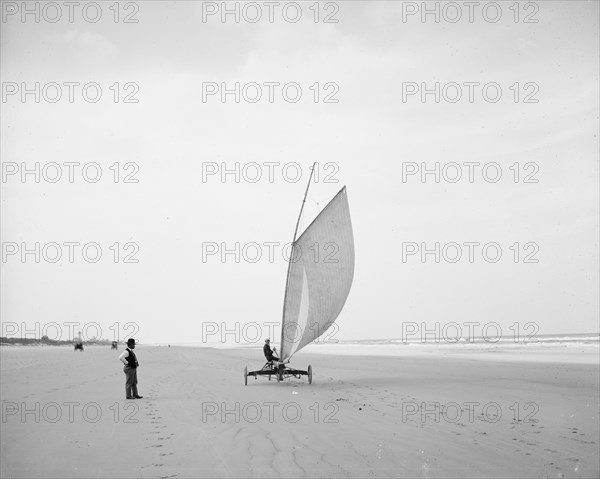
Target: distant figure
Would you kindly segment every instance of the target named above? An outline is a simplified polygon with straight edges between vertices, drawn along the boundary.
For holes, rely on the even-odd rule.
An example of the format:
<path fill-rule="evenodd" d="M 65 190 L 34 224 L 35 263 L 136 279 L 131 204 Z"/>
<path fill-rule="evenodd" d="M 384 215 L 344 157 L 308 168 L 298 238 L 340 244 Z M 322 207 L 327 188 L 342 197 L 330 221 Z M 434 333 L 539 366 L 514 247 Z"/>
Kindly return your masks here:
<path fill-rule="evenodd" d="M 271 350 L 270 345 L 270 340 L 268 337 L 265 341 L 265 346 L 264 344 L 263 350 L 265 357 L 268 361 L 279 361 L 278 357 L 273 354 L 276 353 L 276 348 L 273 348 L 273 350 Z"/>
<path fill-rule="evenodd" d="M 131 337 L 127 342 L 127 347 L 123 353 L 119 356 L 119 360 L 125 365 L 123 370 L 126 376 L 126 399 L 141 399 L 143 396 L 138 395 L 137 384 L 137 368 L 140 367 L 133 349 L 135 348 L 135 340 Z"/>
<path fill-rule="evenodd" d="M 83 347 L 83 343 L 79 341 L 74 346 L 74 351 L 78 351 L 83 352 L 84 348 Z"/>
<path fill-rule="evenodd" d="M 118 349 L 118 343 L 117 341 L 113 341 L 111 345 L 111 350 L 116 349 Z"/>

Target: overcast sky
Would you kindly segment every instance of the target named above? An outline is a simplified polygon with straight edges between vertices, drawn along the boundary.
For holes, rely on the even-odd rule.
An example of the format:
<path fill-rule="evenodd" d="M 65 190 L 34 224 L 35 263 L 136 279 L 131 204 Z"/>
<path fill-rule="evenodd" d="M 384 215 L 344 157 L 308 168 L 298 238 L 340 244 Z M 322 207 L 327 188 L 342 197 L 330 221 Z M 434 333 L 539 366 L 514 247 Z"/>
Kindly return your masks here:
<path fill-rule="evenodd" d="M 513 2 L 500 2 L 502 17 L 492 24 L 494 10 L 474 10 L 472 23 L 464 4 L 461 19 L 451 24 L 456 12 L 441 4 L 439 22 L 411 11 L 419 3 L 340 1 L 320 4 L 318 23 L 310 2 L 303 3 L 302 17 L 295 24 L 282 17 L 282 1 L 269 22 L 267 6 L 259 2 L 264 17 L 251 24 L 256 11 L 240 3 L 240 22 L 207 13 L 218 3 L 186 1 L 121 3 L 118 24 L 109 3 L 102 3 L 100 20 L 92 24 L 77 9 L 69 23 L 67 6 L 54 24 L 55 10 L 40 8 L 40 23 L 31 14 L 22 21 L 21 2 L 2 2 L 1 44 L 2 95 L 2 318 L 4 334 L 8 323 L 99 323 L 104 337 L 113 337 L 109 326 L 118 322 L 123 340 L 126 322 L 137 323 L 136 337 L 145 342 L 203 342 L 202 323 L 235 324 L 280 322 L 287 264 L 281 246 L 290 243 L 312 162 L 318 162 L 319 181 L 312 183 L 302 223 L 305 227 L 343 185 L 347 186 L 355 240 L 356 262 L 353 287 L 337 323 L 336 339 L 401 338 L 404 323 L 498 323 L 507 335 L 512 324 L 537 323 L 540 334 L 598 332 L 598 110 L 599 4 L 595 1 L 521 2 L 516 23 Z M 233 247 L 262 244 L 262 258 L 256 262 L 218 254 L 202 257 L 209 245 Z M 203 87 L 261 84 L 263 98 L 251 104 L 257 89 L 247 88 L 237 104 L 232 94 L 203 96 Z M 62 245 L 62 258 L 55 263 L 21 254 L 23 243 L 32 250 L 36 243 Z M 263 178 L 252 184 L 255 169 L 247 168 L 237 184 L 233 175 L 203 175 L 209 169 L 253 163 L 261 165 Z M 456 248 L 448 245 L 437 264 L 433 255 L 405 255 L 415 246 L 433 248 L 436 242 L 461 244 L 463 257 L 453 264 Z M 99 243 L 103 256 L 96 264 L 84 260 L 80 245 L 69 263 L 67 242 Z M 468 259 L 467 243 L 498 243 L 503 256 L 493 264 L 475 246 L 473 262 Z M 63 178 L 52 184 L 56 169 L 47 168 L 37 184 L 33 174 L 21 177 L 22 164 L 33 170 L 35 163 L 62 165 Z M 101 166 L 103 176 L 94 184 L 82 178 L 82 165 L 94 162 Z M 103 95 L 96 104 L 82 97 L 82 84 L 98 83 Z M 303 90 L 297 103 L 285 99 L 280 85 L 294 82 Z M 422 164 L 445 172 L 436 184 L 434 176 L 406 175 Z M 439 81 L 441 97 L 421 96 L 422 83 L 431 89 Z M 293 164 L 283 176 L 283 166 L 294 162 L 302 166 L 300 180 L 293 182 Z M 39 104 L 32 93 L 22 98 L 22 87 L 33 89 L 40 82 Z M 265 82 L 279 82 L 271 104 Z M 67 162 L 76 162 L 73 184 L 68 179 Z M 456 171 L 451 162 L 462 166 L 462 178 L 453 183 Z M 66 82 L 77 82 L 71 104 Z M 479 163 L 470 182 L 467 162 Z M 275 162 L 273 181 L 268 181 L 268 162 Z M 477 82 L 470 102 L 467 82 Z M 60 85 L 62 97 L 53 103 L 57 90 L 51 83 Z M 119 243 L 119 262 L 114 261 L 114 243 Z M 274 260 L 269 260 L 268 242 L 273 242 Z M 138 183 L 122 182 L 129 172 Z M 285 11 L 290 21 L 295 13 L 292 5 Z M 130 251 L 137 263 L 123 262 Z M 499 86 L 503 97 L 492 102 Z M 47 246 L 46 259 L 56 254 Z M 483 96 L 482 85 L 492 84 Z"/>

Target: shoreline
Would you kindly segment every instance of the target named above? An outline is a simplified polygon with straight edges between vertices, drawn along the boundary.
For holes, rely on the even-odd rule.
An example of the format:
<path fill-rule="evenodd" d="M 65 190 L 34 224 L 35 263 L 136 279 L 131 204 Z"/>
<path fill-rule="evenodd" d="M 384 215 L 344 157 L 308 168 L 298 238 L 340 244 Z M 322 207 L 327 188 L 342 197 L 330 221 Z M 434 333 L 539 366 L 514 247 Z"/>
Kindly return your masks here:
<path fill-rule="evenodd" d="M 572 341 L 554 342 L 508 343 L 431 344 L 416 343 L 410 344 L 395 343 L 391 344 L 322 343 L 307 345 L 300 354 L 347 357 L 378 357 L 423 358 L 427 357 L 456 358 L 489 361 L 532 362 L 582 364 L 600 365 L 600 342 L 578 342 Z M 212 345 L 204 344 L 192 345 L 188 344 L 156 345 L 139 345 L 143 348 L 161 348 L 177 350 L 194 349 L 203 350 L 261 352 L 261 345 L 230 345 L 224 344 Z M 73 344 L 0 344 L 0 350 L 21 349 L 73 349 Z M 111 350 L 109 345 L 84 344 L 85 349 Z M 120 343 L 117 351 L 121 351 L 124 345 Z"/>

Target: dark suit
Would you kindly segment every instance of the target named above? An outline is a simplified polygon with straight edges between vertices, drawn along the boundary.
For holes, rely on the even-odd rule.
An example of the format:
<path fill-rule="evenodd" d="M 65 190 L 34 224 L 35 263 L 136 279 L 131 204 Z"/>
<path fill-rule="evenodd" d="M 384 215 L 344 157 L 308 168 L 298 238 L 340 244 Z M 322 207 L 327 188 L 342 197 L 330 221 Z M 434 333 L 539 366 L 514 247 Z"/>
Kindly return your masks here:
<path fill-rule="evenodd" d="M 265 356 L 268 361 L 272 361 L 274 360 L 278 361 L 279 359 L 278 357 L 274 356 L 273 352 L 268 344 L 265 344 L 263 348 L 263 351 Z"/>

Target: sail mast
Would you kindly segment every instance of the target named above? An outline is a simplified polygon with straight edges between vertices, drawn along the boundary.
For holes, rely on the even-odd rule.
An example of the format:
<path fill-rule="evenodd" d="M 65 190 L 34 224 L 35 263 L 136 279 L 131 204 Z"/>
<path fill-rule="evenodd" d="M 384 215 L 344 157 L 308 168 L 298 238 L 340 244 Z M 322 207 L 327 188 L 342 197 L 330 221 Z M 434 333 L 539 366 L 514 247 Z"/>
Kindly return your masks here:
<path fill-rule="evenodd" d="M 315 161 L 313 164 L 303 200 L 298 218 L 295 229 L 294 234 L 290 256 L 288 262 L 288 269 L 286 277 L 286 285 L 284 293 L 284 300 L 282 318 L 281 328 L 282 328 L 281 334 L 280 349 L 280 357 L 283 357 L 284 334 L 285 304 L 285 299 L 287 295 L 287 292 L 291 268 L 292 258 L 294 251 L 295 243 L 301 217 L 314 171 L 316 163 Z"/>
<path fill-rule="evenodd" d="M 300 211 L 299 216 L 297 221 L 292 244 L 295 243 L 301 217 L 305 203 L 307 195 L 315 168 L 316 162 L 314 162 L 312 168 L 311 167 L 311 172 L 307 186 L 303 200 Z"/>

